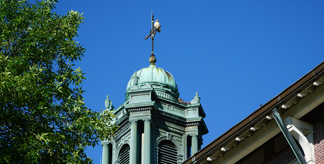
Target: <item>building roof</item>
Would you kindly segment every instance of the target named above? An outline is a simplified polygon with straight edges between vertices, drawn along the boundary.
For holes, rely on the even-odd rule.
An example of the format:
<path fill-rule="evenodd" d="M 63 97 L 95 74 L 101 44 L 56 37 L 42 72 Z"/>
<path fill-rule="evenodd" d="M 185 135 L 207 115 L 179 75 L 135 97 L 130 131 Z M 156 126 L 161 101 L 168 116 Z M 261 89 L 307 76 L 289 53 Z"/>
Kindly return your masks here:
<path fill-rule="evenodd" d="M 305 96 L 309 93 L 313 92 L 315 88 L 319 86 L 322 83 L 324 83 L 324 61 L 312 70 L 305 75 L 280 93 L 258 109 L 237 124 L 221 135 L 185 161 L 182 163 L 188 164 L 194 162 L 201 163 L 209 157 L 217 152 L 221 152 L 222 149 L 229 147 L 234 146 L 235 142 L 232 141 L 237 141 L 237 137 L 249 131 L 252 127 L 259 126 L 263 126 L 271 114 L 273 108 L 283 109 L 288 108 L 296 104 L 301 97 Z M 295 117 L 301 117 L 301 115 Z"/>
<path fill-rule="evenodd" d="M 158 68 L 154 65 L 150 65 L 149 67 L 140 69 L 140 70 L 135 72 L 132 76 L 132 77 L 136 75 L 138 78 L 138 84 L 146 83 L 155 82 L 159 83 L 164 84 L 171 87 L 176 90 L 178 90 L 177 84 L 176 83 L 171 73 L 161 68 Z M 133 82 L 134 81 L 130 80 L 127 85 L 127 91 L 132 86 Z"/>
<path fill-rule="evenodd" d="M 150 58 L 150 64 L 151 63 L 149 67 L 145 68 L 143 68 L 135 72 L 130 79 L 127 85 L 126 92 L 131 89 L 132 85 L 137 85 L 139 86 L 149 84 L 153 85 L 154 88 L 158 87 L 158 88 L 173 92 L 173 93 L 175 97 L 173 98 L 177 99 L 179 98 L 179 94 L 177 85 L 174 78 L 171 73 L 161 68 L 157 68 L 155 64 L 156 59 L 155 61 L 155 57 L 152 59 L 152 55 Z"/>

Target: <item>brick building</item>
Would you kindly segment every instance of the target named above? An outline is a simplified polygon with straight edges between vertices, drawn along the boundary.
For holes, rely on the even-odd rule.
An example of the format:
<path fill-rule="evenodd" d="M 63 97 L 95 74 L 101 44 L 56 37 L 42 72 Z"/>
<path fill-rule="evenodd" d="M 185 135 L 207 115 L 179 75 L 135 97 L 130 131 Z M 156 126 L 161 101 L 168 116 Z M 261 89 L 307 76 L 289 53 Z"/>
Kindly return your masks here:
<path fill-rule="evenodd" d="M 182 163 L 187 164 L 195 163 L 200 164 L 291 164 L 303 163 L 314 164 L 324 164 L 324 72 L 324 62 L 323 62 L 294 83 L 233 127 L 186 160 Z M 279 122 L 282 121 L 281 128 Z M 298 160 L 298 154 L 300 155 Z"/>

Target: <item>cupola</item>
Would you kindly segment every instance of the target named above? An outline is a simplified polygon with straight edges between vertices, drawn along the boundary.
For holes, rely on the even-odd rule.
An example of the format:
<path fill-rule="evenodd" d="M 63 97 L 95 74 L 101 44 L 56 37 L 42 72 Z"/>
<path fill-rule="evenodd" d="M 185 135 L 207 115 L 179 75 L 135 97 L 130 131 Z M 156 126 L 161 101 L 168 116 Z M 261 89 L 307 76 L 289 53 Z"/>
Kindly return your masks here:
<path fill-rule="evenodd" d="M 126 99 L 127 97 L 127 92 L 132 89 L 140 89 L 142 85 L 143 86 L 149 84 L 152 86 L 157 93 L 158 94 L 162 92 L 170 95 L 173 96 L 169 98 L 177 100 L 179 98 L 179 94 L 177 85 L 171 73 L 161 68 L 157 68 L 155 64 L 156 60 L 154 55 L 150 55 L 152 56 L 149 58 L 150 64 L 150 66 L 146 68 L 143 68 L 133 74 L 127 85 L 126 94 Z"/>

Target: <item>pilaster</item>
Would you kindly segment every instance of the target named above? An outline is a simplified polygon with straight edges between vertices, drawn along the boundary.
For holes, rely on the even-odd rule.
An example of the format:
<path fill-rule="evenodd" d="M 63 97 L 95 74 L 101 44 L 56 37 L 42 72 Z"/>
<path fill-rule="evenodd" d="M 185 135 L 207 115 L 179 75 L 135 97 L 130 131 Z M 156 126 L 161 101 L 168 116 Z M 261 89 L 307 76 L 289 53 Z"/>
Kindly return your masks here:
<path fill-rule="evenodd" d="M 145 120 L 144 121 L 144 164 L 150 164 L 151 162 L 151 120 L 147 119 Z"/>
<path fill-rule="evenodd" d="M 198 150 L 198 136 L 196 135 L 192 135 L 191 139 L 192 137 L 192 155 L 194 155 Z"/>
<path fill-rule="evenodd" d="M 109 150 L 108 143 L 104 142 L 103 144 L 102 142 L 102 148 L 103 146 L 102 151 L 102 164 L 108 164 L 109 158 L 108 160 L 109 156 Z"/>
<path fill-rule="evenodd" d="M 137 120 L 133 120 L 132 122 L 131 120 L 131 136 L 130 151 L 130 164 L 136 164 L 137 162 Z"/>

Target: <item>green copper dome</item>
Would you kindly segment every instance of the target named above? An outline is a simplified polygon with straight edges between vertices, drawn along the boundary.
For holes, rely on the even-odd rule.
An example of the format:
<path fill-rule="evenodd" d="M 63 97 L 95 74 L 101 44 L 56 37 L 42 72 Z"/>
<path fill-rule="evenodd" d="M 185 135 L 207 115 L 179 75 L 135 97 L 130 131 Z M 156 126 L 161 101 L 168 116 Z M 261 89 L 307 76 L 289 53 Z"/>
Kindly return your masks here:
<path fill-rule="evenodd" d="M 140 70 L 135 72 L 132 76 L 127 85 L 127 91 L 131 89 L 131 87 L 135 85 L 138 86 L 142 86 L 147 84 L 147 83 L 151 84 L 154 89 L 158 92 L 163 92 L 171 94 L 175 99 L 179 99 L 179 94 L 177 85 L 173 77 L 170 72 L 166 71 L 165 70 L 161 68 L 157 68 L 155 64 L 152 61 L 150 67 L 140 69 Z"/>

